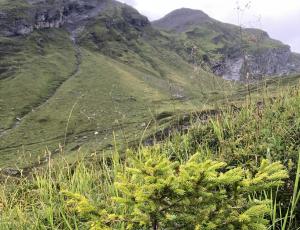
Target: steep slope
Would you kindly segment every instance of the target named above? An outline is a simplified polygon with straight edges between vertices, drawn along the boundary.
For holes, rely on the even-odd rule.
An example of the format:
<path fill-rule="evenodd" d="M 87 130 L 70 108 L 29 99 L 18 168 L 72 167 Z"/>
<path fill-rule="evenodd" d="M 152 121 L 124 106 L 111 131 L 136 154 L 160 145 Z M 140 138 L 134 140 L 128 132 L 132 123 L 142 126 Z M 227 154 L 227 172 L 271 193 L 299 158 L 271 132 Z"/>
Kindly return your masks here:
<path fill-rule="evenodd" d="M 0 2 L 1 10 L 0 34 L 8 36 L 21 35 L 30 34 L 34 29 L 55 28 L 63 27 L 72 31 L 81 26 L 85 25 L 89 20 L 98 15 L 102 11 L 106 10 L 113 3 L 108 0 L 77 0 L 79 1 L 67 0 L 64 1 L 56 0 L 51 1 L 47 0 L 4 0 Z"/>
<path fill-rule="evenodd" d="M 87 1 L 29 1 L 16 1 L 1 2 L 1 15 L 10 15 L 7 19 L 11 24 L 1 20 L 1 27 L 0 51 L 2 52 L 0 64 L 2 71 L 0 75 L 0 166 L 23 166 L 39 160 L 45 155 L 45 147 L 54 154 L 59 150 L 59 143 L 67 154 L 80 148 L 87 153 L 109 148 L 113 145 L 113 135 L 122 143 L 129 143 L 141 138 L 146 129 L 150 133 L 179 111 L 188 111 L 200 106 L 207 106 L 220 100 L 235 87 L 219 78 L 201 69 L 197 69 L 174 51 L 168 47 L 169 38 L 154 30 L 147 19 L 129 6 L 111 0 Z M 148 122 L 157 117 L 157 123 L 153 122 L 148 127 Z M 19 160 L 25 154 L 27 161 Z M 66 12 L 61 15 L 56 12 Z"/>
<path fill-rule="evenodd" d="M 237 26 L 223 23 L 211 18 L 201 11 L 188 9 L 183 8 L 172 12 L 159 20 L 152 23 L 158 29 L 176 33 L 180 38 L 175 41 L 179 44 L 185 43 L 189 43 L 191 56 L 193 56 L 192 61 L 207 65 L 214 73 L 227 79 L 240 80 L 245 80 L 247 75 L 251 78 L 259 79 L 264 76 L 288 75 L 288 74 L 300 72 L 300 57 L 290 52 L 290 47 L 280 42 L 270 38 L 268 34 L 262 30 L 245 28 L 241 29 Z"/>

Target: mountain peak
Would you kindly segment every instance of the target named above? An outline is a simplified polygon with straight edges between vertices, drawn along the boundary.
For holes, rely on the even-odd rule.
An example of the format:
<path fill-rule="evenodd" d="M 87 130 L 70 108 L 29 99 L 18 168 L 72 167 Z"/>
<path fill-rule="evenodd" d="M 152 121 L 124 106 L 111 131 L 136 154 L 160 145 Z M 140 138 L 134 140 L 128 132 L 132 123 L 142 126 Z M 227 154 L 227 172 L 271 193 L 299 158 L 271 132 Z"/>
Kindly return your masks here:
<path fill-rule="evenodd" d="M 153 22 L 154 26 L 160 29 L 169 30 L 174 30 L 178 32 L 182 32 L 186 30 L 189 26 L 197 24 L 202 24 L 212 20 L 207 14 L 200 10 L 191 9 L 187 8 L 183 8 L 172 11 L 164 17 L 163 18 Z"/>
<path fill-rule="evenodd" d="M 191 14 L 200 16 L 208 18 L 209 16 L 201 10 L 188 8 L 182 7 L 184 8 L 180 8 L 175 10 L 171 12 L 167 15 L 165 16 L 175 15 L 173 16 L 178 16 L 182 15 L 184 16 L 191 15 Z"/>

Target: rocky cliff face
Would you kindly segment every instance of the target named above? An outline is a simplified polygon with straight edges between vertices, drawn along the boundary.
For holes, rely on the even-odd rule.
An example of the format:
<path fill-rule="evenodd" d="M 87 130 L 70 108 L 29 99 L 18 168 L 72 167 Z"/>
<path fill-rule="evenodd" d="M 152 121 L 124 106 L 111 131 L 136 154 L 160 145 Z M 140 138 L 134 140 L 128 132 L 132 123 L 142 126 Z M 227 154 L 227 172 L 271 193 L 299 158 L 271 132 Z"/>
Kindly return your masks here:
<path fill-rule="evenodd" d="M 241 31 L 239 27 L 234 25 L 223 23 L 211 18 L 201 11 L 188 9 L 183 8 L 170 13 L 160 20 L 153 22 L 154 27 L 160 30 L 164 30 L 171 33 L 180 34 L 187 38 L 183 43 L 184 45 L 189 44 L 187 51 L 192 56 L 189 60 L 195 63 L 195 61 L 203 65 L 203 63 L 210 68 L 213 73 L 228 80 L 244 80 L 248 77 L 252 79 L 259 79 L 264 76 L 282 76 L 300 72 L 300 56 L 291 52 L 290 47 L 269 37 L 266 32 L 258 29 L 244 28 Z"/>
<path fill-rule="evenodd" d="M 183 8 L 172 12 L 162 19 L 151 24 L 159 30 L 166 30 L 173 35 L 168 43 L 169 48 L 176 52 L 189 62 L 208 65 L 213 73 L 229 80 L 245 80 L 246 76 L 256 79 L 266 76 L 285 75 L 300 72 L 300 55 L 294 54 L 290 51 L 290 47 L 270 38 L 266 32 L 255 29 L 243 29 L 243 49 L 241 44 L 239 27 L 217 21 L 201 11 Z M 85 36 L 82 40 L 92 40 L 100 51 L 111 56 L 122 56 L 122 54 L 115 51 L 107 41 L 112 40 L 122 44 L 142 36 L 141 32 L 146 26 L 150 27 L 150 23 L 147 18 L 139 14 L 135 9 L 113 0 L 4 0 L 4 4 L 0 2 L 0 36 L 12 36 L 25 35 L 39 29 L 52 28 L 64 28 L 70 32 L 73 40 L 85 29 Z M 147 35 L 155 40 L 158 32 Z M 173 44 L 174 36 L 178 47 Z M 185 36 L 177 36 L 181 33 Z M 120 37 L 124 37 L 123 41 Z"/>
<path fill-rule="evenodd" d="M 65 8 L 62 4 L 56 4 L 51 7 L 51 6 L 43 2 L 31 1 L 24 6 L 16 8 L 12 6 L 12 8 L 0 10 L 1 19 L 0 20 L 0 34 L 3 36 L 8 36 L 23 35 L 31 33 L 35 29 L 60 27 L 66 22 L 66 18 L 64 14 Z"/>
<path fill-rule="evenodd" d="M 291 74 L 300 72 L 300 61 L 299 57 L 296 57 L 294 53 L 292 53 L 289 46 L 282 46 L 284 47 L 273 48 L 261 50 L 257 50 L 256 52 L 248 53 L 243 54 L 241 53 L 235 57 L 226 57 L 223 61 L 219 62 L 212 67 L 213 72 L 227 80 L 246 80 L 247 76 L 251 79 L 260 79 L 264 76 L 283 76 Z"/>
<path fill-rule="evenodd" d="M 64 27 L 72 32 L 88 23 L 89 20 L 96 17 L 103 12 L 107 11 L 109 7 L 113 6 L 116 7 L 124 5 L 118 2 L 109 0 L 63 0 L 65 1 L 57 0 L 52 1 L 46 0 L 27 0 L 27 4 L 22 7 L 17 7 L 19 8 L 12 7 L 8 9 L 0 10 L 0 35 L 5 36 L 25 35 L 31 33 L 34 29 L 53 28 L 57 28 Z M 128 22 L 140 26 L 144 26 L 150 24 L 147 18 L 140 15 L 134 18 L 134 14 L 127 14 L 129 15 L 124 15 Z M 109 25 L 114 22 L 108 22 Z"/>
<path fill-rule="evenodd" d="M 260 52 L 258 51 L 252 55 L 245 55 L 248 63 L 250 74 L 252 74 L 254 77 L 264 75 L 272 76 L 277 75 L 286 75 L 294 71 L 300 71 L 300 69 L 296 65 L 291 59 L 292 55 L 290 48 L 287 46 L 280 48 L 273 48 Z"/>

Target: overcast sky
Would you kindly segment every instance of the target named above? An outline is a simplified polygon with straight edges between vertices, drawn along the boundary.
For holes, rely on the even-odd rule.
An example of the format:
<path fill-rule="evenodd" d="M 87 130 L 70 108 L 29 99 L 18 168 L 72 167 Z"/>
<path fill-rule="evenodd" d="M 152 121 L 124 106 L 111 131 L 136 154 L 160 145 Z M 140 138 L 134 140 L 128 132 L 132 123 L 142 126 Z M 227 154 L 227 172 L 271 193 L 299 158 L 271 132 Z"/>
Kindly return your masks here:
<path fill-rule="evenodd" d="M 239 4 L 243 8 L 250 1 L 246 0 L 119 0 L 133 6 L 152 21 L 162 17 L 173 10 L 184 7 L 202 10 L 210 16 L 221 21 L 236 24 L 241 24 L 247 27 L 256 27 L 267 31 L 271 37 L 282 41 L 291 46 L 292 50 L 300 53 L 300 0 L 252 0 L 248 9 L 244 11 L 242 19 L 239 20 L 236 8 Z"/>

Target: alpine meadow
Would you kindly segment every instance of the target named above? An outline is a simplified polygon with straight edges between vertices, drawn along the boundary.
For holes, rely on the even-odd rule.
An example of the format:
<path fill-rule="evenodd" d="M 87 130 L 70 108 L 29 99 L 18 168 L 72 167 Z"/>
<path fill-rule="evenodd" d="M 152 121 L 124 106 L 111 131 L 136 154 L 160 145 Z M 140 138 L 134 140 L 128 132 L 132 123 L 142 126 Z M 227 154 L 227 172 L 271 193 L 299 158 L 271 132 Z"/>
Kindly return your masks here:
<path fill-rule="evenodd" d="M 194 0 L 182 0 L 183 8 L 176 9 L 177 1 L 161 2 L 161 9 L 147 8 L 147 17 L 134 8 L 143 9 L 144 0 L 122 2 L 114 0 L 0 0 L 0 230 L 65 230 L 151 229 L 156 230 L 180 229 L 207 230 L 300 230 L 300 54 L 294 52 L 296 46 L 272 38 L 268 32 L 242 23 L 248 11 L 263 3 L 256 0 L 250 2 L 238 1 L 227 14 L 237 14 L 237 22 L 232 24 L 222 22 L 205 13 Z M 151 17 L 165 10 L 167 2 L 174 10 L 162 17 Z M 212 8 L 214 0 L 206 7 L 217 15 L 218 4 Z M 270 0 L 270 12 L 277 12 Z M 289 36 L 288 26 L 281 30 Z M 193 3 L 195 9 L 187 8 Z M 275 28 L 275 22 L 269 28 Z"/>

